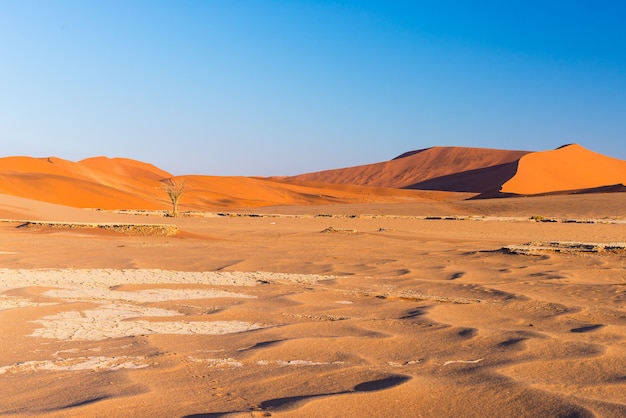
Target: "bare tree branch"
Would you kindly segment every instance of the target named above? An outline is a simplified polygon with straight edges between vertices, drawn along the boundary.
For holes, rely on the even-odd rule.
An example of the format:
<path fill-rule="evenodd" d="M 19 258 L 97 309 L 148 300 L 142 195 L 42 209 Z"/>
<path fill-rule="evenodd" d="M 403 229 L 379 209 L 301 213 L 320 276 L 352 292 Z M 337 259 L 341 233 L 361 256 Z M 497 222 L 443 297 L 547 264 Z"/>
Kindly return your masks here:
<path fill-rule="evenodd" d="M 177 211 L 178 203 L 185 190 L 185 184 L 183 179 L 179 179 L 169 178 L 161 183 L 164 190 L 168 196 L 172 204 L 172 208 L 171 217 L 177 217 Z"/>

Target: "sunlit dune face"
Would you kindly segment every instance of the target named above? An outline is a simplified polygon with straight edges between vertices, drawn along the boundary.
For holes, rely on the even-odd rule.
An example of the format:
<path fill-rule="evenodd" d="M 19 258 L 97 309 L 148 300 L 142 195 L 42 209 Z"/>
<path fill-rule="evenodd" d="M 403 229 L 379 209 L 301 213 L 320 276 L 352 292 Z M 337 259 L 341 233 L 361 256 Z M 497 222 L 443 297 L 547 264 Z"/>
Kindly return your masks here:
<path fill-rule="evenodd" d="M 164 199 L 158 196 L 160 179 L 170 177 L 168 173 L 148 164 L 126 159 L 111 159 L 100 157 L 82 161 L 77 163 L 53 157 L 45 158 L 9 157 L 0 159 L 0 175 L 3 180 L 0 184 L 0 193 L 75 207 L 108 209 L 127 208 L 159 209 L 165 207 Z"/>
<path fill-rule="evenodd" d="M 570 145 L 556 150 L 532 153 L 524 156 L 519 161 L 517 172 L 510 180 L 503 184 L 501 191 L 505 193 L 526 194 L 535 194 L 559 191 L 587 189 L 618 184 L 626 184 L 626 161 L 616 159 L 592 152 L 578 145 Z"/>

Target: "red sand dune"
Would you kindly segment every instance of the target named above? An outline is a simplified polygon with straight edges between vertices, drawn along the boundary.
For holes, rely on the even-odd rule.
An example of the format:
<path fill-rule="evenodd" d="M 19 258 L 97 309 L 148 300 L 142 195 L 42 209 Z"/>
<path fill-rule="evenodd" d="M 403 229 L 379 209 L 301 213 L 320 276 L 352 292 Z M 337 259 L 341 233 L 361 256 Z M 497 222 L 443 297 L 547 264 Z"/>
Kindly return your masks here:
<path fill-rule="evenodd" d="M 402 188 L 411 188 L 427 190 L 441 190 L 471 192 L 482 192 L 493 187 L 479 184 L 471 180 L 467 185 L 456 187 L 451 185 L 455 180 L 445 182 L 435 187 L 431 187 L 424 182 L 448 176 L 462 176 L 462 173 L 473 173 L 478 170 L 515 162 L 530 151 L 513 151 L 477 148 L 455 147 L 433 147 L 427 149 L 405 153 L 389 161 L 359 166 L 299 175 L 290 178 L 297 180 L 333 183 L 352 184 L 367 186 Z"/>
<path fill-rule="evenodd" d="M 606 186 L 619 185 L 626 185 L 626 161 L 613 158 L 590 151 L 576 144 L 561 147 L 555 150 L 531 153 L 521 157 L 518 163 L 517 171 L 513 177 L 502 185 L 501 192 L 519 194 L 534 194 L 549 193 L 557 191 L 571 191 L 598 188 Z"/>
<path fill-rule="evenodd" d="M 390 161 L 354 167 L 319 172 L 294 176 L 289 179 L 317 181 L 332 183 L 349 183 L 372 186 L 473 193 L 484 198 L 513 194 L 524 195 L 560 192 L 622 190 L 626 182 L 626 162 L 589 151 L 579 145 L 573 144 L 552 151 L 536 152 L 454 147 L 437 147 L 406 153 Z"/>

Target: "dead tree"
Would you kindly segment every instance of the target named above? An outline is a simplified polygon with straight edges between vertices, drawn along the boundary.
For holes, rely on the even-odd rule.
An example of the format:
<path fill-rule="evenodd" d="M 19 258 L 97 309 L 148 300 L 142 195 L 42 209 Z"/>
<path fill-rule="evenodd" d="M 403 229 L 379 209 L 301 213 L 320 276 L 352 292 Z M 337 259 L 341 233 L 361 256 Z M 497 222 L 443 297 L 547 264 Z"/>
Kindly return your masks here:
<path fill-rule="evenodd" d="M 179 179 L 170 178 L 161 183 L 163 188 L 167 194 L 172 204 L 172 208 L 171 217 L 177 217 L 177 211 L 178 203 L 185 190 L 185 184 L 183 180 Z"/>

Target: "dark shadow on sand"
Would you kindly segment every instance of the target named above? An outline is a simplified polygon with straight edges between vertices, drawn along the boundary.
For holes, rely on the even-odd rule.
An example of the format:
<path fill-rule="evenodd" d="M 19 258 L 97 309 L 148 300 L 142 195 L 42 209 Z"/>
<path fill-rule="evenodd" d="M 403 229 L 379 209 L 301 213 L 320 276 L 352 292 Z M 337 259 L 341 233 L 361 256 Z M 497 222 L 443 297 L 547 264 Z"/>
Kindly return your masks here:
<path fill-rule="evenodd" d="M 350 390 L 331 393 L 298 396 L 270 399 L 260 403 L 261 410 L 272 410 L 284 408 L 305 401 L 312 399 L 335 395 L 339 395 L 355 393 L 363 393 L 379 391 L 389 389 L 409 381 L 412 377 L 401 375 L 395 375 L 380 379 L 364 382 L 356 385 Z M 229 414 L 243 411 L 230 411 L 228 412 L 204 413 L 183 416 L 182 418 L 219 418 Z"/>
<path fill-rule="evenodd" d="M 571 329 L 570 332 L 575 333 L 584 333 L 597 330 L 598 329 L 604 327 L 604 325 L 602 324 L 592 324 L 594 325 L 589 325 L 575 328 Z"/>
<path fill-rule="evenodd" d="M 281 408 L 301 401 L 319 397 L 334 395 L 379 391 L 391 388 L 399 385 L 411 379 L 411 377 L 402 375 L 396 375 L 385 378 L 361 383 L 354 386 L 352 390 L 331 393 L 311 395 L 307 395 L 290 397 L 272 399 L 261 402 L 260 406 L 264 409 L 270 409 Z"/>
<path fill-rule="evenodd" d="M 429 190 L 474 193 L 479 194 L 473 199 L 480 198 L 504 197 L 509 195 L 504 194 L 499 191 L 503 184 L 513 177 L 517 173 L 518 161 L 477 169 L 452 174 L 430 179 L 404 187 L 404 189 Z"/>

